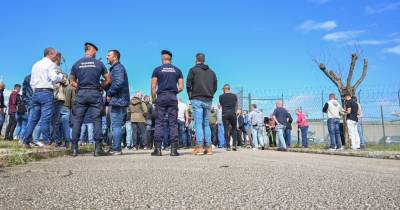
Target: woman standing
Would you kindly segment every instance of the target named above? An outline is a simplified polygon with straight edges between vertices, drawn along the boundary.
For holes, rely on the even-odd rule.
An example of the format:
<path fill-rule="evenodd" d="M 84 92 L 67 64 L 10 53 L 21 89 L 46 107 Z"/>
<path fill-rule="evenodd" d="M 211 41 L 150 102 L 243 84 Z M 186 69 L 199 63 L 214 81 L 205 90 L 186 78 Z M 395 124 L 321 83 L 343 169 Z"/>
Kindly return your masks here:
<path fill-rule="evenodd" d="M 307 134 L 309 126 L 309 124 L 307 120 L 306 121 L 306 116 L 304 114 L 301 109 L 297 109 L 296 112 L 297 117 L 297 121 L 298 127 L 299 127 L 301 131 L 302 141 L 302 147 L 304 148 L 308 148 L 308 139 Z"/>

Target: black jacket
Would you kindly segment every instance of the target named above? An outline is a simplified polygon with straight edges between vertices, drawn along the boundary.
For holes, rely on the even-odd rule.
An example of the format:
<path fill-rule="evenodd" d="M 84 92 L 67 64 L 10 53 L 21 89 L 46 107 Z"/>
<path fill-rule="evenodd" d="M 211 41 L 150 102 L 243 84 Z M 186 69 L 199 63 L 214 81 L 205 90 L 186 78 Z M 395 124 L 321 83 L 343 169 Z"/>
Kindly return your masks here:
<path fill-rule="evenodd" d="M 188 74 L 186 86 L 189 97 L 189 99 L 200 99 L 212 100 L 215 93 L 217 89 L 217 78 L 213 70 L 212 70 L 206 65 L 202 64 L 198 64 L 191 68 Z"/>
<path fill-rule="evenodd" d="M 241 129 L 241 131 L 244 127 L 244 119 L 243 115 L 239 115 L 238 118 L 238 129 Z"/>
<path fill-rule="evenodd" d="M 30 84 L 31 76 L 31 74 L 27 75 L 29 76 L 26 76 L 23 82 L 22 93 L 22 98 L 24 103 L 28 110 L 31 106 L 31 101 L 33 93 L 33 91 Z"/>
<path fill-rule="evenodd" d="M 110 105 L 115 106 L 128 107 L 130 103 L 130 94 L 129 89 L 128 78 L 127 73 L 124 66 L 119 62 L 111 66 L 110 70 L 110 74 L 112 82 L 111 86 L 106 95 L 111 97 Z"/>

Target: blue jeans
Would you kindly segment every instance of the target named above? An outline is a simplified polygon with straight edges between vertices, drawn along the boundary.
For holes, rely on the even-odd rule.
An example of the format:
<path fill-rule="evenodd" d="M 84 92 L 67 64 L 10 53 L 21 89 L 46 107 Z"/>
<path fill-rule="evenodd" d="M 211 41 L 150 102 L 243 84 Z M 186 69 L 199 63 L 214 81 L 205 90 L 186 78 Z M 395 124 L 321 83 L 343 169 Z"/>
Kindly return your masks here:
<path fill-rule="evenodd" d="M 70 143 L 71 141 L 71 135 L 70 120 L 70 116 L 71 110 L 68 108 L 64 106 L 63 106 L 60 112 L 61 123 L 62 127 L 62 131 L 64 139 L 66 143 Z"/>
<path fill-rule="evenodd" d="M 302 144 L 303 147 L 307 148 L 308 146 L 308 139 L 307 134 L 309 126 L 304 126 L 302 127 L 301 128 Z"/>
<path fill-rule="evenodd" d="M 132 136 L 133 132 L 132 134 L 132 123 L 130 121 L 126 121 L 128 122 L 125 122 L 126 135 L 126 139 L 127 147 L 133 147 Z"/>
<path fill-rule="evenodd" d="M 85 138 L 86 137 L 85 134 L 87 131 L 87 139 L 89 144 L 93 144 L 95 143 L 94 138 L 94 127 L 93 123 L 85 123 L 83 124 L 82 124 L 81 128 L 81 132 L 80 141 L 82 142 Z"/>
<path fill-rule="evenodd" d="M 35 128 L 39 121 L 41 121 L 40 126 L 41 133 L 43 134 L 43 139 L 45 143 L 49 143 L 50 139 L 50 126 L 53 109 L 53 103 L 54 97 L 52 91 L 48 91 L 35 91 L 32 97 L 32 105 L 30 111 L 30 116 L 23 139 L 23 144 L 29 144 L 32 140 L 32 135 Z"/>
<path fill-rule="evenodd" d="M 290 147 L 291 145 L 291 129 L 286 128 L 285 131 L 284 136 L 287 147 Z"/>
<path fill-rule="evenodd" d="M 178 126 L 179 140 L 179 144 L 182 146 L 188 146 L 187 141 L 187 135 L 185 126 L 185 122 L 183 121 L 178 120 Z"/>
<path fill-rule="evenodd" d="M 362 131 L 362 127 L 360 122 L 358 122 L 357 125 L 357 129 L 359 134 L 360 140 L 360 145 L 361 145 L 365 146 L 366 144 L 366 140 L 364 136 Z"/>
<path fill-rule="evenodd" d="M 252 139 L 254 147 L 255 148 L 264 147 L 268 144 L 265 141 L 263 133 L 263 127 L 257 126 L 252 126 L 252 130 L 251 128 L 252 134 Z"/>
<path fill-rule="evenodd" d="M 212 101 L 206 101 L 200 100 L 194 99 L 196 100 L 192 100 L 192 104 L 194 116 L 195 123 L 196 145 L 200 145 L 202 146 L 204 145 L 203 140 L 205 140 L 205 146 L 211 145 L 211 131 L 209 125 L 209 114 L 211 109 Z"/>
<path fill-rule="evenodd" d="M 217 128 L 218 134 L 218 146 L 222 148 L 224 148 L 226 146 L 225 143 L 224 127 L 224 125 L 222 123 L 220 125 L 219 123 Z"/>
<path fill-rule="evenodd" d="M 2 129 L 5 119 L 5 113 L 4 112 L 0 112 L 0 134 Z"/>
<path fill-rule="evenodd" d="M 286 144 L 285 140 L 284 135 L 285 126 L 281 124 L 278 124 L 276 127 L 277 136 L 279 140 L 279 148 L 284 149 L 286 149 Z"/>
<path fill-rule="evenodd" d="M 18 139 L 22 139 L 25 131 L 28 120 L 28 114 L 25 114 L 21 115 L 22 114 L 17 114 L 17 121 L 16 134 L 16 138 Z"/>
<path fill-rule="evenodd" d="M 125 123 L 127 112 L 127 107 L 113 106 L 111 106 L 110 115 L 111 120 L 111 124 L 113 139 L 112 150 L 115 151 L 121 151 L 122 133 L 122 128 Z"/>
<path fill-rule="evenodd" d="M 338 118 L 329 118 L 327 122 L 328 130 L 330 138 L 330 148 L 333 149 L 338 149 L 342 147 L 341 137 L 340 130 L 340 119 Z"/>

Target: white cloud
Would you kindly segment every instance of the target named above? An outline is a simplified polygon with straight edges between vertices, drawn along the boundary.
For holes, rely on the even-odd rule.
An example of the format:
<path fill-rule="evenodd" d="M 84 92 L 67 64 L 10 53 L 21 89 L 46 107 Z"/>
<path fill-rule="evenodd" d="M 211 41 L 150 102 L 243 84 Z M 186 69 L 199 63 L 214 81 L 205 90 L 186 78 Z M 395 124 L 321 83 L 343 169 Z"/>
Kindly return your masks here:
<path fill-rule="evenodd" d="M 390 11 L 400 10 L 400 2 L 394 2 L 390 3 L 382 4 L 373 5 L 369 5 L 365 7 L 365 12 L 368 14 L 373 15 L 371 14 L 376 14 L 385 12 Z"/>
<path fill-rule="evenodd" d="M 336 22 L 331 20 L 330 21 L 320 22 L 316 22 L 312 20 L 307 20 L 297 27 L 297 29 L 306 32 L 316 30 L 321 30 L 330 31 L 336 28 L 337 26 Z"/>
<path fill-rule="evenodd" d="M 384 49 L 384 52 L 389 53 L 400 55 L 400 45 L 397 45 L 397 46 L 389 48 Z"/>
<path fill-rule="evenodd" d="M 365 32 L 361 30 L 354 30 L 352 31 L 345 31 L 330 33 L 326 34 L 323 38 L 323 40 L 330 41 L 338 42 L 343 41 L 347 41 L 351 39 L 355 38 Z"/>

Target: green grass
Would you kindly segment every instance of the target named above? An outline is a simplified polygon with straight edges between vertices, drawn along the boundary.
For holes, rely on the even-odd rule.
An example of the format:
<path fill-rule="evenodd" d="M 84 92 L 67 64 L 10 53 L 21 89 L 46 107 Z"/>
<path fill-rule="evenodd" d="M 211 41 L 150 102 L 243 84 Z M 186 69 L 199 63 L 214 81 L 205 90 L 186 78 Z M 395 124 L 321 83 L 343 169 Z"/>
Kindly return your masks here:
<path fill-rule="evenodd" d="M 57 157 L 70 154 L 70 150 L 66 149 L 62 150 L 63 149 L 49 148 L 38 148 L 26 149 L 17 141 L 10 141 L 0 140 L 0 149 L 5 150 L 0 154 L 6 155 L 0 162 L 0 166 L 13 166 L 18 165 L 25 164 L 32 161 L 37 161 L 43 159 Z M 89 153 L 94 151 L 94 145 L 88 145 L 79 147 L 79 153 L 82 154 Z"/>

